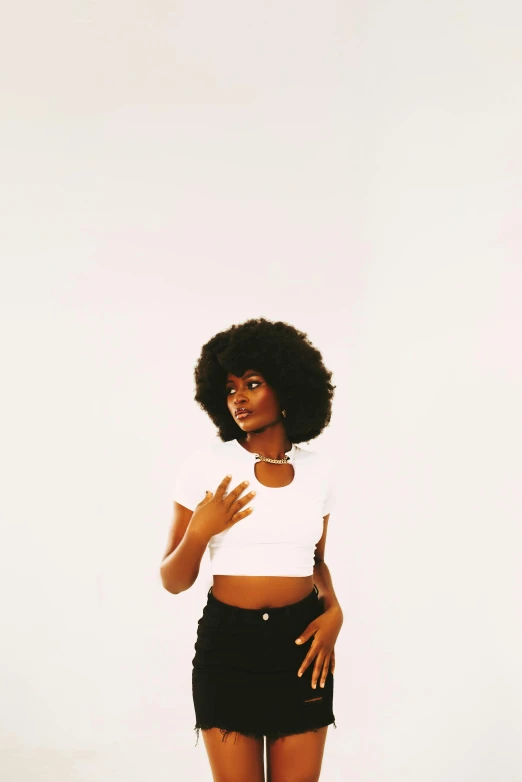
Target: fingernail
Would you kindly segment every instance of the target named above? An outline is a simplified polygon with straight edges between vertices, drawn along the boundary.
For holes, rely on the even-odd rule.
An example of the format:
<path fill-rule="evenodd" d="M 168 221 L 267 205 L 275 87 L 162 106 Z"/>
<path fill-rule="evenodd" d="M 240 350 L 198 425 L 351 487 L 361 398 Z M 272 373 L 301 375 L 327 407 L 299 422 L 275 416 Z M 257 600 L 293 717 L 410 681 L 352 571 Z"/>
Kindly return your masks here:
<path fill-rule="evenodd" d="M 297 644 L 301 643 L 301 640 L 303 639 L 299 638 L 297 640 L 296 638 L 296 643 L 299 643 Z"/>
<path fill-rule="evenodd" d="M 325 686 L 325 683 L 323 682 L 322 681 L 320 686 L 323 687 Z"/>
<path fill-rule="evenodd" d="M 300 677 L 302 676 L 302 672 L 300 670 L 298 673 L 299 678 Z"/>
<path fill-rule="evenodd" d="M 315 690 L 316 687 L 316 684 L 314 684 L 316 683 L 312 684 L 312 686 Z"/>

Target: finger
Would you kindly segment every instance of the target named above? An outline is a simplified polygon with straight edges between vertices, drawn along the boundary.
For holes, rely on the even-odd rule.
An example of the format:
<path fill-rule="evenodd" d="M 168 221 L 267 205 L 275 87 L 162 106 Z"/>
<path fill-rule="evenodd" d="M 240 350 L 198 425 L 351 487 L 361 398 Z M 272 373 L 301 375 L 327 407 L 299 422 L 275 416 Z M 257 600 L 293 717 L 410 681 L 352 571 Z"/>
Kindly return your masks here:
<path fill-rule="evenodd" d="M 321 649 L 318 653 L 316 658 L 312 675 L 311 685 L 315 690 L 317 683 L 317 681 L 320 675 L 324 660 L 325 654 Z"/>
<path fill-rule="evenodd" d="M 236 513 L 241 510 L 242 510 L 245 505 L 252 500 L 256 493 L 254 489 L 244 496 L 232 500 L 228 506 L 228 508 L 232 513 Z"/>
<path fill-rule="evenodd" d="M 232 477 L 231 475 L 226 475 L 223 479 L 219 484 L 216 490 L 215 494 L 215 498 L 219 500 L 223 498 L 223 494 L 224 495 Z"/>
<path fill-rule="evenodd" d="M 295 639 L 295 643 L 303 644 L 307 641 L 313 636 L 314 636 L 317 631 L 317 628 L 312 621 L 305 629 L 302 634 Z"/>
<path fill-rule="evenodd" d="M 335 664 L 335 649 L 333 649 L 331 653 L 330 662 L 330 671 L 333 675 L 334 672 Z"/>
<path fill-rule="evenodd" d="M 206 504 L 206 502 L 212 498 L 213 494 L 207 490 L 206 490 L 203 497 L 198 504 L 198 506 L 202 506 L 202 505 Z"/>
<path fill-rule="evenodd" d="M 237 511 L 233 514 L 231 518 L 231 522 L 234 523 L 244 518 L 252 513 L 255 509 L 251 506 L 250 507 Z"/>
<path fill-rule="evenodd" d="M 228 510 L 230 510 L 233 503 L 235 503 L 238 497 L 244 490 L 248 486 L 249 482 L 247 479 L 237 486 L 226 495 L 222 498 Z"/>
<path fill-rule="evenodd" d="M 298 671 L 298 676 L 302 676 L 305 671 L 316 655 L 317 645 L 312 644 L 312 645 L 304 659 Z"/>
<path fill-rule="evenodd" d="M 320 686 L 323 687 L 325 686 L 326 676 L 327 678 L 330 663 L 331 659 L 331 654 L 327 654 L 324 659 L 323 669 L 321 675 L 320 682 Z"/>
<path fill-rule="evenodd" d="M 242 507 L 247 503 L 256 495 L 256 491 L 252 490 L 243 497 L 238 498 L 234 503 L 240 507 Z"/>

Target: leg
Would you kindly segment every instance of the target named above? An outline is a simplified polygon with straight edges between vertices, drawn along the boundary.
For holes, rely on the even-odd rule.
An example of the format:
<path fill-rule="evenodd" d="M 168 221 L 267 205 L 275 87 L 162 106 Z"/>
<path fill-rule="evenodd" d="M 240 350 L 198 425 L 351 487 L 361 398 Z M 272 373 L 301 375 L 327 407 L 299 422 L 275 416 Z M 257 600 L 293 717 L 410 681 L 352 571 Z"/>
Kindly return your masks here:
<path fill-rule="evenodd" d="M 202 733 L 210 764 L 214 782 L 260 782 L 264 782 L 264 738 L 251 738 L 235 732 L 224 735 L 219 728 L 203 729 Z"/>
<path fill-rule="evenodd" d="M 309 731 L 276 739 L 267 739 L 267 782 L 318 782 L 321 768 L 328 727 L 328 725 L 315 731 Z"/>

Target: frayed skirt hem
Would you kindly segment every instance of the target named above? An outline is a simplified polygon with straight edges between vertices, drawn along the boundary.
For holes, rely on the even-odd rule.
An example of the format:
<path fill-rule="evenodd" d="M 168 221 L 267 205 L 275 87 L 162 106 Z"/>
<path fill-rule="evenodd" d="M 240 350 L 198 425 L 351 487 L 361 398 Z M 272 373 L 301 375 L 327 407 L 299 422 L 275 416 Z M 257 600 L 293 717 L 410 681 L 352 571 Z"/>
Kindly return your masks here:
<path fill-rule="evenodd" d="M 315 732 L 331 724 L 336 730 L 337 726 L 334 719 L 324 725 L 293 731 L 271 731 L 267 733 L 262 733 L 250 731 L 239 730 L 232 728 L 224 728 L 220 726 L 214 725 L 197 724 L 194 728 L 197 737 L 195 746 L 199 745 L 198 744 L 201 730 L 211 729 L 218 727 L 222 734 L 222 741 L 226 741 L 227 737 L 232 733 L 235 733 L 234 744 L 237 740 L 238 734 L 250 738 L 260 739 L 265 737 L 273 740 L 289 736 L 307 732 Z"/>

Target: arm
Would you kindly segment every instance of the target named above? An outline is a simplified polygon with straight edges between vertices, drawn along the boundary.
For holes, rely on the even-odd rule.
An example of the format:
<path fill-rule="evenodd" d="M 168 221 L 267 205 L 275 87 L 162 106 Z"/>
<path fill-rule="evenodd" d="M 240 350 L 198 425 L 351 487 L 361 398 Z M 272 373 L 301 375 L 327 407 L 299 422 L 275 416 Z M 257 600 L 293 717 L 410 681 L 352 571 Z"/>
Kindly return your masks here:
<path fill-rule="evenodd" d="M 324 521 L 323 535 L 316 547 L 313 572 L 314 580 L 319 589 L 319 598 L 324 601 L 324 612 L 311 622 L 295 643 L 305 643 L 310 637 L 314 636 L 314 642 L 305 657 L 297 673 L 300 677 L 315 657 L 314 668 L 312 674 L 312 688 L 316 687 L 317 679 L 321 679 L 320 686 L 323 688 L 329 669 L 333 675 L 335 667 L 335 643 L 343 623 L 343 616 L 341 608 L 334 591 L 329 570 L 324 560 L 324 552 L 329 514 L 323 517 Z"/>
<path fill-rule="evenodd" d="M 314 557 L 314 567 L 313 571 L 314 583 L 318 586 L 319 592 L 319 597 L 323 599 L 323 603 L 325 610 L 335 607 L 341 610 L 339 602 L 336 597 L 329 569 L 324 560 L 324 556 L 329 518 L 329 514 L 323 517 L 324 524 L 322 537 L 316 546 Z"/>
<path fill-rule="evenodd" d="M 314 582 L 318 586 L 319 592 L 319 596 L 323 601 L 325 610 L 335 607 L 341 610 L 340 605 L 335 594 L 328 566 L 324 561 L 316 559 L 314 567 Z"/>
<path fill-rule="evenodd" d="M 160 567 L 160 571 L 163 587 L 172 594 L 178 594 L 189 589 L 196 580 L 199 573 L 202 558 L 207 547 L 209 539 L 190 526 L 193 512 L 174 501 L 174 515 L 165 553 Z"/>

